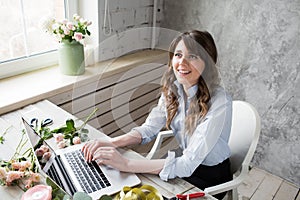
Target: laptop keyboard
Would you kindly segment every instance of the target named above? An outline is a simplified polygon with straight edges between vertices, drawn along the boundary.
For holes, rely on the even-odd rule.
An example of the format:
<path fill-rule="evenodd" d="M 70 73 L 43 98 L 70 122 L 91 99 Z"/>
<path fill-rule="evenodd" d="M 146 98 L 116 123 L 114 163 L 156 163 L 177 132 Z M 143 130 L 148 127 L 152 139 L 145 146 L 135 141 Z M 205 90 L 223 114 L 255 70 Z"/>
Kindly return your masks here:
<path fill-rule="evenodd" d="M 62 188 L 67 192 L 72 195 L 76 192 L 76 189 L 73 184 L 72 181 L 66 172 L 66 171 L 62 162 L 61 163 L 60 155 L 56 156 L 55 156 L 54 162 L 57 164 L 56 166 L 52 163 L 46 173 L 48 176 L 54 180 L 56 184 Z M 57 166 L 60 170 L 61 174 L 58 174 L 56 167 Z M 61 179 L 63 178 L 60 176 L 63 176 L 66 185 L 64 185 Z"/>
<path fill-rule="evenodd" d="M 94 192 L 111 185 L 107 178 L 105 176 L 99 167 L 96 162 L 87 163 L 84 158 L 83 153 L 82 151 L 78 150 L 71 152 L 65 154 L 65 156 L 72 169 L 84 192 L 89 193 Z"/>
<path fill-rule="evenodd" d="M 63 184 L 60 177 L 59 176 L 56 170 L 55 171 L 55 166 L 53 165 L 51 165 L 47 173 L 46 174 L 53 179 L 56 183 L 58 185 L 62 188 L 64 188 Z"/>

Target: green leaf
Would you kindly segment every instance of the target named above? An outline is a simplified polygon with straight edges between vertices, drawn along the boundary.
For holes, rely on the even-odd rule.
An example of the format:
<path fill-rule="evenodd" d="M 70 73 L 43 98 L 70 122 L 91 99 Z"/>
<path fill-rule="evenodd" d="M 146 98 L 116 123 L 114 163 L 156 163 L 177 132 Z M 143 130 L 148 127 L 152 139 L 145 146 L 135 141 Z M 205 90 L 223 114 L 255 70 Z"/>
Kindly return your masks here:
<path fill-rule="evenodd" d="M 64 191 L 60 190 L 59 190 L 55 192 L 55 197 L 56 197 L 61 200 L 65 197 L 66 193 Z"/>
<path fill-rule="evenodd" d="M 90 196 L 83 192 L 76 192 L 73 197 L 73 200 L 92 200 L 92 198 Z"/>
<path fill-rule="evenodd" d="M 87 35 L 91 36 L 89 35 L 91 35 L 90 30 L 89 32 L 86 28 Z"/>
<path fill-rule="evenodd" d="M 86 133 L 81 133 L 80 136 L 81 141 L 84 142 L 88 141 L 89 139 L 88 134 Z"/>
<path fill-rule="evenodd" d="M 110 196 L 106 195 L 102 195 L 99 200 L 111 200 L 114 199 Z"/>
<path fill-rule="evenodd" d="M 65 191 L 64 191 L 54 182 L 48 177 L 47 176 L 46 181 L 47 185 L 51 186 L 52 190 L 52 198 L 53 196 L 52 200 L 61 200 L 65 198 L 65 196 L 70 196 L 68 195 L 67 195 Z"/>
<path fill-rule="evenodd" d="M 51 186 L 52 190 L 58 189 L 58 186 L 55 184 L 57 183 L 55 183 L 48 177 L 47 176 L 46 181 L 47 185 Z"/>
<path fill-rule="evenodd" d="M 3 144 L 5 140 L 3 136 L 0 136 L 0 144 Z"/>
<path fill-rule="evenodd" d="M 43 128 L 43 133 L 42 131 L 43 135 L 44 140 L 45 140 L 49 139 L 53 137 L 53 133 L 51 132 L 49 128 Z"/>
<path fill-rule="evenodd" d="M 67 128 L 68 127 L 60 127 L 62 128 L 55 129 L 50 132 L 52 133 L 62 133 L 66 132 Z"/>
<path fill-rule="evenodd" d="M 65 134 L 64 137 L 65 139 L 69 139 L 72 138 L 72 135 L 68 134 Z"/>
<path fill-rule="evenodd" d="M 72 119 L 68 119 L 66 122 L 67 129 L 70 131 L 76 130 L 74 120 Z"/>
<path fill-rule="evenodd" d="M 63 200 L 72 200 L 72 199 L 69 195 L 65 195 L 63 198 Z"/>
<path fill-rule="evenodd" d="M 89 130 L 85 128 L 83 128 L 79 131 L 82 133 L 87 133 L 85 134 L 89 133 Z"/>

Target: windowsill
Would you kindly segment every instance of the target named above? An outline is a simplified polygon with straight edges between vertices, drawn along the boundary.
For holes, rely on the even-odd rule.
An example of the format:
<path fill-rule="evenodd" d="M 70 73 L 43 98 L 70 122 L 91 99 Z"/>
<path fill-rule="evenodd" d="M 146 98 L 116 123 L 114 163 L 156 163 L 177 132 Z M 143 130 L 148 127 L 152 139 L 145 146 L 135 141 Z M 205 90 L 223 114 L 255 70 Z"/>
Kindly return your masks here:
<path fill-rule="evenodd" d="M 98 80 L 101 74 L 101 78 L 108 77 L 142 64 L 147 63 L 166 63 L 167 56 L 164 51 L 156 50 L 145 50 L 126 55 L 119 58 L 97 63 L 95 65 L 87 66 L 84 74 L 80 76 L 68 76 L 60 73 L 58 66 L 50 67 L 31 72 L 8 78 L 0 80 L 0 91 L 1 95 L 0 100 L 0 114 L 2 114 L 15 110 L 36 102 L 67 91 L 72 89 L 76 82 L 76 87 L 90 83 Z"/>

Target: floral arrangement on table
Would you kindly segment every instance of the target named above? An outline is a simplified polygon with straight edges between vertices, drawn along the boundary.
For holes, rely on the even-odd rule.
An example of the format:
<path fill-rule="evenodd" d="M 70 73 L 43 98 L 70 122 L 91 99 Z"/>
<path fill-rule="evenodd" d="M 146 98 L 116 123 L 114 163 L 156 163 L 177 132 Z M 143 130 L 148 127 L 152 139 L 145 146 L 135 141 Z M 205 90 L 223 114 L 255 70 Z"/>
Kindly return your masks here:
<path fill-rule="evenodd" d="M 23 189 L 24 190 L 25 190 L 31 187 L 36 183 L 40 182 L 40 176 L 38 173 L 38 169 L 36 165 L 35 164 L 35 160 L 34 158 L 32 149 L 29 149 L 22 154 L 20 153 L 27 140 L 24 139 L 25 133 L 23 129 L 21 139 L 17 146 L 16 150 L 12 158 L 7 161 L 0 159 L 0 185 L 2 186 L 6 186 L 25 185 Z"/>
<path fill-rule="evenodd" d="M 56 38 L 60 43 L 64 40 L 66 40 L 70 42 L 75 41 L 82 42 L 86 35 L 90 36 L 90 32 L 87 28 L 93 23 L 83 18 L 77 14 L 74 14 L 73 17 L 74 22 L 70 21 L 66 19 L 60 21 L 53 18 L 46 19 L 44 23 L 42 23 L 43 29 L 45 29 L 47 33 L 48 32 L 56 36 Z"/>
<path fill-rule="evenodd" d="M 26 134 L 24 128 L 22 131 L 21 139 L 12 158 L 8 160 L 2 160 L 0 157 L 0 186 L 19 186 L 24 192 L 31 189 L 35 192 L 49 192 L 49 189 L 36 184 L 40 183 L 41 178 L 38 172 L 38 167 L 36 164 L 37 160 L 35 159 L 37 156 L 39 164 L 42 166 L 48 161 L 51 156 L 48 146 L 43 145 L 44 141 L 54 137 L 59 149 L 60 148 L 64 148 L 71 145 L 80 144 L 80 143 L 88 140 L 88 129 L 84 128 L 86 124 L 98 109 L 96 108 L 86 119 L 80 127 L 76 127 L 73 119 L 66 120 L 66 124 L 59 128 L 52 130 L 48 127 L 52 122 L 52 120 L 42 120 L 40 124 L 38 124 L 38 120 L 35 118 L 31 120 L 31 124 L 41 138 L 34 147 L 34 152 L 31 147 L 23 153 L 23 148 L 27 142 Z M 64 196 L 68 196 L 47 177 L 46 182 L 51 188 L 51 199 L 59 200 L 64 198 Z M 87 194 L 80 192 L 74 195 L 73 199 L 92 199 Z M 0 134 L 0 145 L 5 142 L 5 136 L 9 128 L 4 133 Z"/>

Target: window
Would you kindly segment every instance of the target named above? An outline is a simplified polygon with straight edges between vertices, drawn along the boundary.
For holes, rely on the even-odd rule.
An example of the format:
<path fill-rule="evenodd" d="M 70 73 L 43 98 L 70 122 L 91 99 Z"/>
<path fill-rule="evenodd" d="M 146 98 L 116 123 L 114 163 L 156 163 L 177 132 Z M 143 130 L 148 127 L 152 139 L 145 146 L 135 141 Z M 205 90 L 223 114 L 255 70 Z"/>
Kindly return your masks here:
<path fill-rule="evenodd" d="M 69 14 L 76 12 L 76 1 L 72 0 L 68 1 L 58 0 L 1 0 L 0 5 L 0 23 L 1 27 L 0 32 L 0 78 L 6 77 L 38 68 L 51 65 L 57 63 L 57 58 L 56 53 L 57 43 L 54 38 L 43 30 L 42 31 L 41 24 L 46 17 L 53 17 L 57 19 L 62 19 Z"/>

